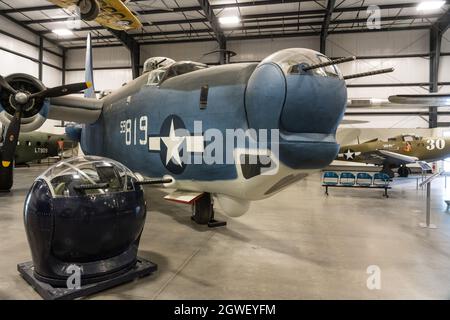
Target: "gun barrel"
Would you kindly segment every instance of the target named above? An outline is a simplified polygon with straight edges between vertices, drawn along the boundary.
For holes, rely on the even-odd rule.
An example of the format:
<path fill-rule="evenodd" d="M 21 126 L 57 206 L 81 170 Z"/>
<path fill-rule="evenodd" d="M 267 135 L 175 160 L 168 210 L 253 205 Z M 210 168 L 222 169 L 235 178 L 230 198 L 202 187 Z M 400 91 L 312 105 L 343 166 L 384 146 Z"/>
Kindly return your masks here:
<path fill-rule="evenodd" d="M 307 71 L 324 67 L 332 65 L 336 65 L 356 60 L 356 57 L 354 56 L 350 57 L 346 57 L 338 59 L 325 62 L 309 66 L 303 68 L 304 71 Z"/>
<path fill-rule="evenodd" d="M 345 76 L 344 75 L 344 80 L 366 77 L 381 74 L 390 73 L 394 71 L 396 69 L 392 68 L 386 68 L 388 69 L 384 69 L 373 71 L 362 73 Z"/>

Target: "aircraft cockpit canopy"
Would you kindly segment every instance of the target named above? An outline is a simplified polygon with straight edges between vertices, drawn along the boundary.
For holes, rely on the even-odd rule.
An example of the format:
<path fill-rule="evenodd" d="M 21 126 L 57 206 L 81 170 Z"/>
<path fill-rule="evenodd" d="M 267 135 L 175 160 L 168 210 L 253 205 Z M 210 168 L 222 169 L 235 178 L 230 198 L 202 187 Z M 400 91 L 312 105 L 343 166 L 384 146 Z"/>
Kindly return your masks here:
<path fill-rule="evenodd" d="M 96 195 L 121 192 L 134 191 L 134 183 L 138 180 L 134 173 L 121 164 L 112 160 L 99 157 L 87 156 L 81 156 L 79 157 L 70 159 L 59 163 L 49 169 L 38 178 L 45 180 L 54 198 L 55 197 L 73 197 L 87 195 Z"/>
<path fill-rule="evenodd" d="M 410 134 L 408 135 L 403 135 L 402 138 L 403 141 L 406 142 L 418 141 L 422 139 L 422 138 L 414 134 Z"/>
<path fill-rule="evenodd" d="M 143 67 L 143 74 L 147 73 L 160 68 L 167 67 L 176 62 L 172 59 L 165 57 L 153 57 L 146 60 Z"/>
<path fill-rule="evenodd" d="M 282 50 L 268 57 L 261 62 L 264 63 L 272 62 L 277 64 L 284 71 L 285 75 L 294 74 L 299 74 L 301 66 L 308 66 L 330 61 L 330 59 L 324 55 L 312 50 L 306 49 L 293 48 Z M 318 76 L 338 78 L 342 78 L 342 74 L 336 65 L 330 65 L 332 66 L 323 67 L 311 70 L 310 72 Z"/>
<path fill-rule="evenodd" d="M 204 64 L 190 61 L 181 61 L 172 64 L 168 66 L 157 69 L 150 72 L 147 84 L 156 86 L 161 84 L 165 81 L 171 78 L 185 74 L 204 69 L 208 68 L 208 66 Z"/>

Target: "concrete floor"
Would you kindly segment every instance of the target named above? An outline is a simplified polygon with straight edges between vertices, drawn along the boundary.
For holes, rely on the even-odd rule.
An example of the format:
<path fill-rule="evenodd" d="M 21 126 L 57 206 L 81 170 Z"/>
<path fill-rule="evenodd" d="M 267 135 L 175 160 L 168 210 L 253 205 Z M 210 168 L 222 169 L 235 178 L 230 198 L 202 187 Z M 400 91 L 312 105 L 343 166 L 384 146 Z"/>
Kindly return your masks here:
<path fill-rule="evenodd" d="M 329 198 L 325 197 L 317 173 L 270 199 L 252 204 L 250 213 L 238 219 L 219 217 L 228 221 L 227 228 L 214 230 L 194 225 L 190 219 L 190 207 L 165 202 L 162 198 L 167 191 L 153 188 L 148 190 L 150 212 L 141 242 L 141 256 L 157 263 L 160 270 L 150 277 L 95 295 L 92 299 L 450 299 L 450 218 L 443 200 L 447 193 L 450 200 L 450 185 L 445 191 L 442 180 L 433 184 L 433 220 L 440 228 L 436 230 L 420 229 L 417 224 L 424 219 L 424 191 L 416 191 L 415 180 L 397 181 L 390 199 L 383 199 L 381 191 L 357 190 L 331 190 Z M 9 194 L 0 194 L 0 299 L 40 299 L 37 295 L 16 272 L 16 264 L 30 259 L 22 218 L 23 200 L 32 181 L 43 169 L 39 168 L 16 169 L 15 191 Z M 368 290 L 366 270 L 372 264 L 381 268 L 381 290 Z"/>

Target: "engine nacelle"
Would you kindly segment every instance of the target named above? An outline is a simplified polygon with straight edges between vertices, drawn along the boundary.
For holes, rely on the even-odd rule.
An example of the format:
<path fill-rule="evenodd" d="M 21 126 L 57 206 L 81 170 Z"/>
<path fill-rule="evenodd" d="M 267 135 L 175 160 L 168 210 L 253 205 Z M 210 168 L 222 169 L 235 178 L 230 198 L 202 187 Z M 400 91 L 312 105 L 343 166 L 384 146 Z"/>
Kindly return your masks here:
<path fill-rule="evenodd" d="M 47 119 L 50 104 L 48 100 L 41 98 L 33 98 L 22 108 L 23 115 L 21 123 L 21 132 L 30 132 L 39 129 Z M 27 74 L 17 73 L 19 74 L 13 74 L 5 78 L 8 83 L 15 89 L 20 89 L 20 90 L 31 94 L 39 92 L 46 89 L 42 82 L 36 78 Z M 4 127 L 8 127 L 16 111 L 15 101 L 13 95 L 5 90 L 0 92 L 0 121 Z"/>

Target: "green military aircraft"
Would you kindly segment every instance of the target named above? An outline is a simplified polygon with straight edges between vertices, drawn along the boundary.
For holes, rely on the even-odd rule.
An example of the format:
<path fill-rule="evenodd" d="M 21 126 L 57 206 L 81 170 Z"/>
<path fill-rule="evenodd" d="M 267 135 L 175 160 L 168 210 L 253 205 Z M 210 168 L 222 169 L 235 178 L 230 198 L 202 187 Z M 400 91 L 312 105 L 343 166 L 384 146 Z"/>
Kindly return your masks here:
<path fill-rule="evenodd" d="M 381 172 L 387 173 L 390 177 L 394 177 L 393 168 L 399 168 L 398 173 L 400 177 L 407 177 L 410 173 L 410 169 L 405 166 L 408 164 L 417 163 L 425 170 L 431 169 L 427 163 L 445 159 L 450 157 L 450 139 L 446 139 L 435 137 L 424 138 L 413 134 L 408 135 L 401 135 L 391 138 L 386 141 L 375 139 L 363 143 L 352 145 L 342 146 L 336 160 L 355 162 L 384 166 Z"/>
<path fill-rule="evenodd" d="M 58 156 L 65 152 L 77 147 L 78 143 L 72 140 L 65 135 L 60 135 L 42 132 L 34 132 L 30 133 L 21 133 L 20 135 L 15 154 L 15 161 L 16 165 L 22 165 L 32 161 L 36 161 L 52 157 Z M 0 135 L 0 146 L 3 142 L 3 135 Z"/>

